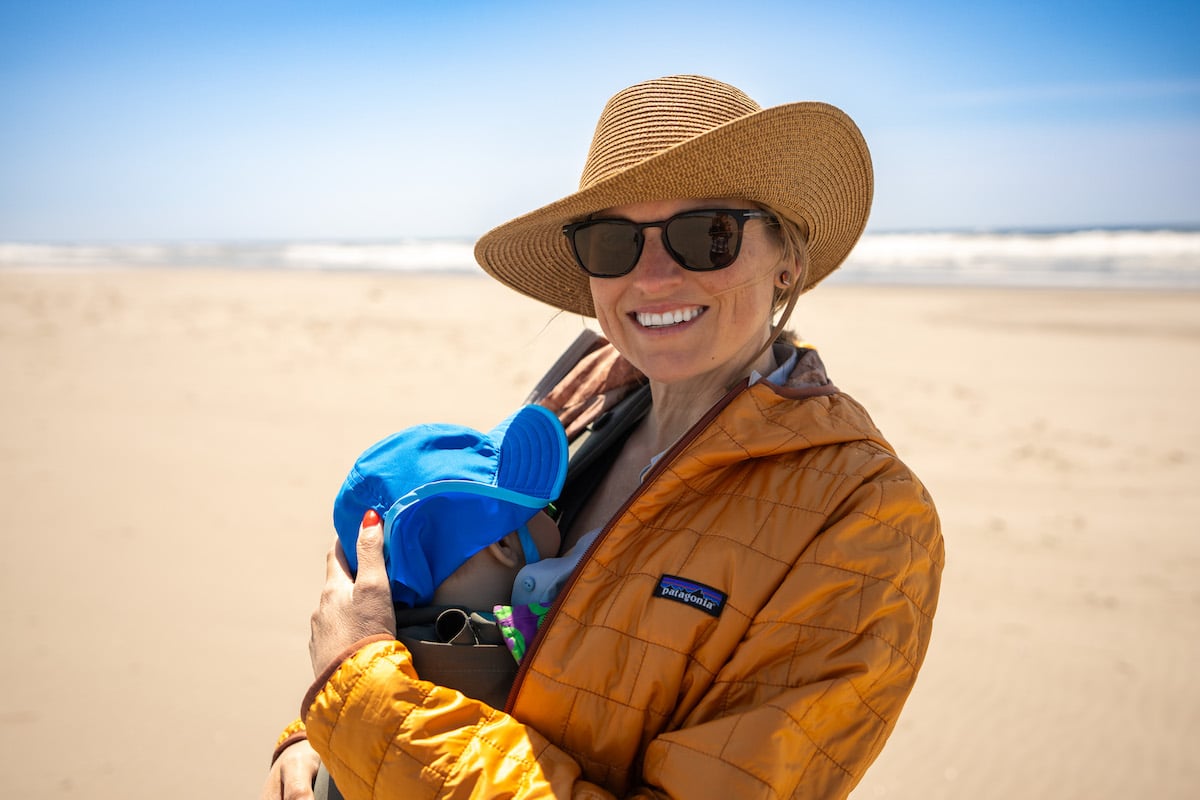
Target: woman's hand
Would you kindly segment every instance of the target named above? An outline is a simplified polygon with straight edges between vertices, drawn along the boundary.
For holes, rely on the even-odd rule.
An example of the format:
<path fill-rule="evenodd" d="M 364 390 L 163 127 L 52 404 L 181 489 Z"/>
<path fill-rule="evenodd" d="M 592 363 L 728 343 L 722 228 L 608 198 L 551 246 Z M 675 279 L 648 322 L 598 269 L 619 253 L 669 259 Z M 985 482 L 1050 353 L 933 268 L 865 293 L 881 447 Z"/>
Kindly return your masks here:
<path fill-rule="evenodd" d="M 290 745 L 281 752 L 272 766 L 261 794 L 261 800 L 314 800 L 313 784 L 320 764 L 320 758 L 306 740 L 300 740 Z"/>
<path fill-rule="evenodd" d="M 319 675 L 352 645 L 364 638 L 383 633 L 395 636 L 396 628 L 390 588 L 383 555 L 383 531 L 382 522 L 375 510 L 368 510 L 364 516 L 357 541 L 358 575 L 353 579 L 339 542 L 335 541 L 327 556 L 327 575 L 319 606 L 311 617 L 310 655 L 315 677 Z"/>

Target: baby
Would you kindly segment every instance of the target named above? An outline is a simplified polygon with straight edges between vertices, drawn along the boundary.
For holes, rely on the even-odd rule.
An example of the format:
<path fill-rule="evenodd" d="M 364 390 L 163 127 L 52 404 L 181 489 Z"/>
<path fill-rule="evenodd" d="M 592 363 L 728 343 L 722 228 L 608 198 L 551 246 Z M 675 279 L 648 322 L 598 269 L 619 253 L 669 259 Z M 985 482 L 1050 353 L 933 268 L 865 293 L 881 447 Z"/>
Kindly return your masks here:
<path fill-rule="evenodd" d="M 567 440 L 559 420 L 542 406 L 528 405 L 518 410 L 489 433 L 451 424 L 427 424 L 405 429 L 371 446 L 354 464 L 334 501 L 334 526 L 351 571 L 357 571 L 356 543 L 363 514 L 373 508 L 383 520 L 385 562 L 392 590 L 398 638 L 409 648 L 418 676 L 503 709 L 519 662 L 547 609 L 540 605 L 511 606 L 514 582 L 523 567 L 557 555 L 561 542 L 552 504 L 562 489 L 567 467 Z M 340 800 L 341 795 L 323 766 L 314 780 L 316 800 Z"/>
<path fill-rule="evenodd" d="M 385 559 L 395 605 L 398 638 L 409 647 L 417 674 L 502 709 L 526 642 L 534 634 L 545 609 L 537 605 L 512 607 L 513 585 L 521 568 L 557 554 L 561 537 L 551 514 L 566 475 L 567 443 L 562 426 L 552 412 L 535 404 L 520 409 L 487 434 L 459 425 L 427 424 L 405 429 L 372 446 L 359 457 L 339 491 L 333 508 L 334 525 L 351 570 L 357 570 L 356 541 L 363 514 L 373 508 L 383 520 Z"/>

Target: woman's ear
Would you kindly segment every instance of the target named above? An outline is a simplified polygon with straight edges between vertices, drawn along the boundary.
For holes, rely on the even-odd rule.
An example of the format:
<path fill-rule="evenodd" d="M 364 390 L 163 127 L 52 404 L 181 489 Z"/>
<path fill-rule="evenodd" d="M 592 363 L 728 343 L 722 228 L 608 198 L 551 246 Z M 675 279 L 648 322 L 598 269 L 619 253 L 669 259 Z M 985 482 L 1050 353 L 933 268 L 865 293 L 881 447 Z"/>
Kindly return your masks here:
<path fill-rule="evenodd" d="M 519 566 L 524 562 L 518 533 L 514 530 L 501 539 L 486 548 L 493 557 L 504 566 L 511 569 Z"/>

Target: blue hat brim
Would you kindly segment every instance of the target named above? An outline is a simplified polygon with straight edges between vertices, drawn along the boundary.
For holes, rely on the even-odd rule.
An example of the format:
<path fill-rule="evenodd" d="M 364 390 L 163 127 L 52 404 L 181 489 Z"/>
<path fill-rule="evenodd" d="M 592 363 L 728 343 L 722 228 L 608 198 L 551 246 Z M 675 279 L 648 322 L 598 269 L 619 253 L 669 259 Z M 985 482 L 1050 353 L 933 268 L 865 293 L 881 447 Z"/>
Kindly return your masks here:
<path fill-rule="evenodd" d="M 389 553 L 388 564 L 394 600 L 413 606 L 428 605 L 437 586 L 475 554 L 520 527 L 559 496 L 567 473 L 568 451 L 564 428 L 551 411 L 539 405 L 526 405 L 495 427 L 488 435 L 499 447 L 495 485 L 472 480 L 443 479 L 423 484 L 397 500 L 384 514 L 384 534 Z"/>
<path fill-rule="evenodd" d="M 565 481 L 568 457 L 565 433 L 557 418 L 545 407 L 530 405 L 520 408 L 487 434 L 461 426 L 438 424 L 416 426 L 389 436 L 363 453 L 352 468 L 334 503 L 334 523 L 351 571 L 357 571 L 356 544 L 362 513 L 373 507 L 384 520 L 385 554 L 394 600 L 413 606 L 429 604 L 437 586 L 473 555 L 524 524 L 559 495 Z"/>

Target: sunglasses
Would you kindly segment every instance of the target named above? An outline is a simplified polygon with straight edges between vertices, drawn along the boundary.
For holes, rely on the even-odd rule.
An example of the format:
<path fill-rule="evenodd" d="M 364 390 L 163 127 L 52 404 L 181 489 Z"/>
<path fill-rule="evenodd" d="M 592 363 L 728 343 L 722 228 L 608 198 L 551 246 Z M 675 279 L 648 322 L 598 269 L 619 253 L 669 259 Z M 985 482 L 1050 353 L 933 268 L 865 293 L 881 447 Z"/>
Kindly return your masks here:
<path fill-rule="evenodd" d="M 735 261 L 739 253 L 744 225 L 748 219 L 761 218 L 778 225 L 776 216 L 761 210 L 733 209 L 700 209 L 680 213 L 663 220 L 640 223 L 618 218 L 589 219 L 565 225 L 562 230 L 569 241 L 576 261 L 587 274 L 599 278 L 611 278 L 626 275 L 634 269 L 641 255 L 645 240 L 644 229 L 654 227 L 661 228 L 664 248 L 679 265 L 690 271 L 711 271 L 726 268 Z"/>

